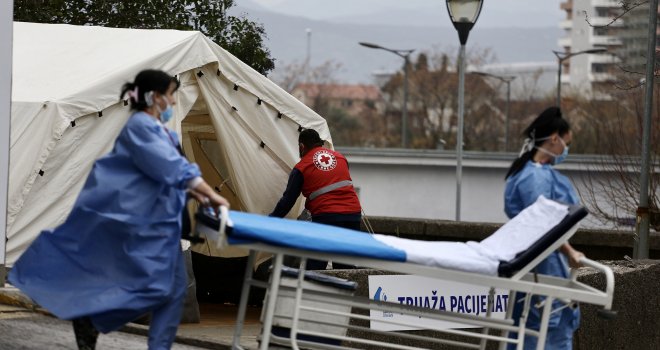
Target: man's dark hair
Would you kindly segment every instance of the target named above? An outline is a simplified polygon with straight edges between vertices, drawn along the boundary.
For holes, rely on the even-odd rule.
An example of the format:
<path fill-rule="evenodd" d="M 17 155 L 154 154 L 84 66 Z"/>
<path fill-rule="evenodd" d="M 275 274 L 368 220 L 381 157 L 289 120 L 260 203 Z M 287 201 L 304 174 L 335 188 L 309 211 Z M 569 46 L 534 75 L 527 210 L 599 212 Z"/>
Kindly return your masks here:
<path fill-rule="evenodd" d="M 324 142 L 316 131 L 312 129 L 306 129 L 300 132 L 298 141 L 304 145 L 308 149 L 313 147 L 322 146 Z"/>

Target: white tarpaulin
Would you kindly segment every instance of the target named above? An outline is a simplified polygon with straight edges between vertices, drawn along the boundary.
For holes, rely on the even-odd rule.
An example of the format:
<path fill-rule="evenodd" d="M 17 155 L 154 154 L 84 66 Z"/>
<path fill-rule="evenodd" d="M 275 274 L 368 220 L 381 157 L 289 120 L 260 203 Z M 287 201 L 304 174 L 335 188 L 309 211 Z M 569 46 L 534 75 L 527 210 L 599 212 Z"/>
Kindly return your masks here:
<path fill-rule="evenodd" d="M 7 263 L 10 267 L 42 229 L 55 227 L 66 218 L 95 160 L 110 150 L 117 135 L 131 112 L 118 95 L 123 84 L 130 81 L 143 69 L 160 69 L 179 77 L 182 84 L 177 94 L 176 119 L 170 126 L 182 134 L 186 120 L 196 118 L 195 131 L 211 132 L 219 147 L 220 169 L 244 211 L 263 214 L 271 211 L 285 187 L 289 171 L 297 161 L 297 136 L 300 127 L 315 129 L 331 146 L 331 138 L 325 120 L 276 85 L 198 32 L 189 31 L 124 29 L 14 22 L 13 76 L 8 215 Z M 188 156 L 191 142 L 185 133 L 182 137 Z M 292 210 L 294 217 L 300 210 Z"/>

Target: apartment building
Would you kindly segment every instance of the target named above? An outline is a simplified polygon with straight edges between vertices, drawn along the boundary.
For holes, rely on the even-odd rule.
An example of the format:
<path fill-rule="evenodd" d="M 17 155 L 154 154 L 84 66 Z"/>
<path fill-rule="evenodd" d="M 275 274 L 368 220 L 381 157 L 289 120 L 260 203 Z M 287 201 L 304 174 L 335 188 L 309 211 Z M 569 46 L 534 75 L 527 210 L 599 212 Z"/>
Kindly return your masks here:
<path fill-rule="evenodd" d="M 585 94 L 592 98 L 607 99 L 608 95 L 604 93 L 615 78 L 618 64 L 622 59 L 618 55 L 624 45 L 624 41 L 621 36 L 625 31 L 626 17 L 620 18 L 616 17 L 621 13 L 621 2 L 617 0 L 567 0 L 559 5 L 566 13 L 566 19 L 560 23 L 560 27 L 565 30 L 565 35 L 557 41 L 564 54 L 574 54 L 582 51 L 596 49 L 604 49 L 608 52 L 596 54 L 578 54 L 563 61 L 561 80 L 562 90 L 565 94 L 576 93 Z"/>

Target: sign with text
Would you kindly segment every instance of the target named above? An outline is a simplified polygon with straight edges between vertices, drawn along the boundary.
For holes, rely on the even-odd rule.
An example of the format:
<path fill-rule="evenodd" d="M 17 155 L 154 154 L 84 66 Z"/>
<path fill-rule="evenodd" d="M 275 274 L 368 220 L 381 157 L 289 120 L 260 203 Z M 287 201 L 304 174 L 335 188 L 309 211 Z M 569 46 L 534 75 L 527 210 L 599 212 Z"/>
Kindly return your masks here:
<path fill-rule="evenodd" d="M 368 275 L 370 299 L 437 310 L 480 316 L 486 316 L 488 309 L 489 288 L 487 287 L 410 275 Z M 477 328 L 477 326 L 425 318 L 377 310 L 370 310 L 370 325 L 372 329 L 384 331 L 410 330 L 431 328 L 438 329 L 463 328 Z M 491 317 L 504 320 L 508 302 L 509 290 L 495 289 L 495 293 L 491 307 Z M 403 323 L 410 326 L 395 325 L 379 322 L 384 320 Z"/>

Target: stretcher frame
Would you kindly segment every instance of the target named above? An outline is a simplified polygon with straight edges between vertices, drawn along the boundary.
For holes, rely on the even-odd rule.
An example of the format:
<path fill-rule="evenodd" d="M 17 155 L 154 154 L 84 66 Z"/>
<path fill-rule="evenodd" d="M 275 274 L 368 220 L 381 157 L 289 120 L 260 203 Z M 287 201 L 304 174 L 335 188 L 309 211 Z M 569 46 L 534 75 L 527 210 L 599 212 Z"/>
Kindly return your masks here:
<path fill-rule="evenodd" d="M 600 271 L 605 277 L 605 289 L 601 291 L 578 281 L 576 271 L 572 271 L 569 279 L 537 274 L 531 271 L 540 262 L 566 242 L 577 231 L 578 223 L 576 223 L 523 268 L 508 278 L 421 265 L 405 262 L 399 262 L 297 249 L 256 242 L 249 243 L 243 242 L 237 245 L 250 250 L 240 300 L 232 348 L 236 350 L 244 348 L 240 344 L 250 290 L 252 286 L 268 289 L 262 312 L 263 329 L 260 338 L 260 350 L 272 349 L 271 344 L 286 344 L 294 349 L 356 349 L 343 345 L 348 343 L 366 346 L 375 346 L 385 349 L 419 349 L 408 345 L 387 343 L 377 340 L 351 337 L 325 334 L 303 329 L 299 325 L 302 321 L 324 323 L 318 320 L 304 319 L 300 317 L 301 310 L 345 316 L 355 319 L 372 320 L 369 316 L 353 312 L 355 308 L 400 313 L 432 319 L 458 322 L 483 328 L 481 332 L 471 332 L 459 329 L 429 329 L 445 334 L 462 336 L 471 340 L 459 341 L 406 333 L 377 331 L 362 326 L 333 324 L 329 325 L 360 331 L 434 343 L 451 345 L 472 349 L 485 349 L 488 342 L 498 342 L 500 350 L 506 349 L 507 344 L 515 344 L 517 349 L 523 349 L 526 334 L 538 337 L 537 350 L 543 349 L 547 335 L 550 315 L 554 300 L 560 300 L 567 307 L 576 307 L 580 302 L 602 306 L 607 313 L 611 310 L 614 287 L 614 274 L 609 267 L 586 258 L 581 259 L 582 264 Z M 526 293 L 521 321 L 516 327 L 512 318 L 513 306 L 509 306 L 504 320 L 492 318 L 490 314 L 492 298 L 489 298 L 487 315 L 476 316 L 372 300 L 367 297 L 354 296 L 350 297 L 302 288 L 307 259 L 330 260 L 362 267 L 489 287 L 491 297 L 496 288 L 510 290 L 509 301 L 513 302 L 516 291 Z M 295 306 L 291 320 L 290 338 L 277 337 L 272 331 L 277 295 L 295 298 Z M 274 257 L 269 283 L 253 279 L 252 269 L 257 252 L 271 253 Z M 281 285 L 282 269 L 285 255 L 301 258 L 296 288 L 292 288 Z M 525 328 L 526 319 L 531 307 L 543 308 L 540 330 Z M 343 313 L 324 308 L 304 306 L 307 300 L 352 307 L 351 312 Z M 335 339 L 343 341 L 341 346 L 318 343 L 298 339 L 298 335 Z M 218 241 L 226 243 L 225 223 L 227 214 L 224 210 Z M 387 323 L 415 327 L 414 323 L 402 323 L 396 321 L 378 320 L 379 323 Z M 531 300 L 533 295 L 546 297 L 544 302 L 532 305 Z M 508 332 L 517 332 L 517 338 L 508 338 Z M 490 334 L 490 330 L 499 330 L 499 335 Z"/>

